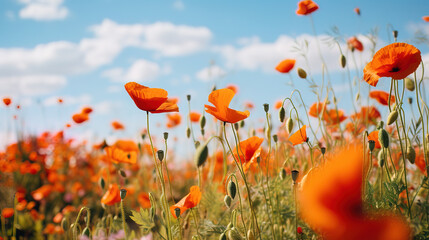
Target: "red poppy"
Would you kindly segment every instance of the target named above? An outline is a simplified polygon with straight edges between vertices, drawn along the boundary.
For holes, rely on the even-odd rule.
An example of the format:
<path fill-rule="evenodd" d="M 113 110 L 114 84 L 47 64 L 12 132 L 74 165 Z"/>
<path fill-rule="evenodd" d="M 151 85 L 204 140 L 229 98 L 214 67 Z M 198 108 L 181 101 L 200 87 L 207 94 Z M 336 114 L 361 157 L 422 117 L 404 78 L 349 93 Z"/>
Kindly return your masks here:
<path fill-rule="evenodd" d="M 72 116 L 73 121 L 78 124 L 82 123 L 88 120 L 89 120 L 89 118 L 88 114 L 84 113 L 77 113 Z"/>
<path fill-rule="evenodd" d="M 364 48 L 362 43 L 357 39 L 358 38 L 354 36 L 350 38 L 349 38 L 347 42 L 347 43 L 349 47 L 353 52 L 353 50 L 357 50 L 361 52 L 362 52 Z"/>
<path fill-rule="evenodd" d="M 338 110 L 332 109 L 327 111 L 323 118 L 327 125 L 335 125 L 340 123 L 347 119 L 347 115 L 346 117 L 343 110 Z"/>
<path fill-rule="evenodd" d="M 422 18 L 425 22 L 429 22 L 429 16 L 423 16 Z"/>
<path fill-rule="evenodd" d="M 359 112 L 352 115 L 351 116 L 352 119 L 358 120 L 362 122 L 369 121 L 373 123 L 376 123 L 379 118 L 381 118 L 381 115 L 379 111 L 373 106 L 362 106 L 360 112 Z"/>
<path fill-rule="evenodd" d="M 117 147 L 113 146 L 111 147 L 107 147 L 103 149 L 106 151 L 106 154 L 112 162 L 117 163 L 121 162 L 122 163 L 129 163 L 133 164 L 136 163 L 137 159 L 137 152 L 135 151 L 125 151 Z"/>
<path fill-rule="evenodd" d="M 377 51 L 373 58 L 371 62 L 366 65 L 364 69 L 364 80 L 372 86 L 376 86 L 378 82 L 380 77 L 390 77 L 393 79 L 398 80 L 403 79 L 412 73 L 417 69 L 419 65 L 422 60 L 420 51 L 412 45 L 405 43 L 393 43 Z"/>
<path fill-rule="evenodd" d="M 389 93 L 382 91 L 372 91 L 369 93 L 369 97 L 374 99 L 381 104 L 387 106 L 389 102 Z M 390 104 L 396 103 L 395 102 L 395 96 L 391 95 L 390 100 Z"/>
<path fill-rule="evenodd" d="M 9 106 L 11 103 L 11 98 L 7 97 L 3 98 L 3 103 L 7 106 Z"/>
<path fill-rule="evenodd" d="M 116 130 L 123 130 L 125 128 L 123 124 L 118 121 L 113 121 L 111 124 L 113 129 Z"/>
<path fill-rule="evenodd" d="M 282 107 L 283 101 L 281 100 L 279 100 L 275 102 L 274 107 L 274 108 L 278 110 Z"/>
<path fill-rule="evenodd" d="M 87 114 L 89 114 L 93 112 L 93 109 L 90 107 L 84 107 L 81 112 Z"/>
<path fill-rule="evenodd" d="M 356 14 L 360 16 L 361 14 L 360 8 L 357 7 L 353 10 L 357 13 Z"/>
<path fill-rule="evenodd" d="M 201 199 L 202 195 L 202 194 L 198 186 L 192 186 L 190 189 L 190 193 L 183 198 L 177 203 L 176 204 L 171 206 L 170 209 L 171 212 L 174 217 L 175 218 L 176 218 L 175 209 L 178 208 L 180 209 L 180 214 L 181 214 L 188 209 L 193 208 L 198 205 Z"/>
<path fill-rule="evenodd" d="M 231 89 L 234 93 L 235 94 L 237 94 L 239 89 L 237 85 L 231 84 L 230 84 L 226 86 L 227 89 Z"/>
<path fill-rule="evenodd" d="M 178 126 L 181 122 L 181 115 L 179 113 L 175 113 L 173 114 L 168 114 L 167 116 L 168 120 L 167 124 L 167 128 L 172 128 Z"/>
<path fill-rule="evenodd" d="M 334 240 L 347 239 L 353 240 L 364 239 L 377 240 L 388 239 L 393 240 L 410 239 L 410 229 L 406 222 L 399 217 L 386 213 L 380 214 L 372 213 L 367 213 L 364 208 L 362 200 L 362 170 L 363 166 L 362 149 L 358 147 L 353 146 L 348 149 L 344 149 L 338 152 L 327 160 L 325 165 L 310 175 L 302 185 L 302 189 L 298 195 L 300 207 L 300 211 L 305 222 L 313 229 L 320 233 L 326 239 Z"/>
<path fill-rule="evenodd" d="M 235 110 L 229 108 L 230 103 L 235 94 L 231 89 L 225 88 L 226 89 L 221 89 L 211 92 L 209 96 L 208 101 L 214 105 L 215 107 L 209 105 L 205 105 L 205 111 L 210 114 L 214 116 L 218 119 L 225 122 L 231 123 L 235 123 L 242 120 L 247 118 L 251 114 L 247 110 L 243 112 Z"/>
<path fill-rule="evenodd" d="M 149 195 L 150 194 L 143 192 L 138 195 L 138 199 L 137 199 L 141 207 L 146 209 L 151 207 L 151 203 L 150 200 Z"/>
<path fill-rule="evenodd" d="M 319 6 L 311 0 L 303 0 L 298 3 L 298 9 L 296 10 L 296 14 L 299 15 L 308 15 L 319 9 Z"/>
<path fill-rule="evenodd" d="M 5 208 L 3 209 L 2 210 L 2 217 L 5 218 L 9 218 L 13 216 L 14 214 L 14 209 L 12 208 Z"/>
<path fill-rule="evenodd" d="M 312 104 L 309 109 L 309 115 L 313 117 L 318 118 L 322 113 L 326 113 L 327 112 L 326 103 L 321 102 L 317 102 L 313 104 Z"/>
<path fill-rule="evenodd" d="M 261 145 L 264 140 L 265 139 L 261 138 L 254 136 L 240 142 L 239 147 L 239 151 L 237 154 L 237 149 L 235 148 L 234 154 L 238 160 L 238 157 L 243 163 L 248 162 L 252 160 L 257 158 L 260 155 L 261 151 Z"/>
<path fill-rule="evenodd" d="M 306 125 L 302 125 L 304 126 L 296 132 L 290 136 L 288 140 L 293 144 L 293 146 L 306 142 L 307 142 L 308 138 L 307 139 L 306 129 Z"/>
<path fill-rule="evenodd" d="M 62 98 L 58 98 L 57 101 L 60 105 L 61 104 L 63 103 L 63 99 Z"/>
<path fill-rule="evenodd" d="M 370 133 L 367 138 L 368 138 L 368 141 L 371 140 L 375 142 L 375 148 L 380 149 L 381 147 L 381 145 L 378 138 L 378 131 L 374 131 Z"/>
<path fill-rule="evenodd" d="M 200 118 L 201 118 L 201 114 L 197 112 L 193 111 L 189 113 L 189 115 L 190 121 L 195 123 L 199 122 Z"/>
<path fill-rule="evenodd" d="M 292 59 L 285 59 L 278 64 L 275 69 L 281 73 L 287 73 L 291 71 L 294 67 L 296 60 Z"/>
<path fill-rule="evenodd" d="M 101 200 L 101 203 L 107 205 L 113 205 L 121 201 L 120 192 L 119 188 L 117 184 L 110 184 L 109 187 L 108 191 L 104 194 Z"/>
<path fill-rule="evenodd" d="M 128 93 L 135 103 L 138 108 L 144 111 L 148 111 L 152 113 L 173 112 L 177 112 L 178 110 L 177 104 L 172 101 L 168 101 L 167 97 L 168 93 L 166 90 L 158 88 L 150 88 L 139 84 L 135 82 L 130 82 L 125 84 L 125 88 Z"/>

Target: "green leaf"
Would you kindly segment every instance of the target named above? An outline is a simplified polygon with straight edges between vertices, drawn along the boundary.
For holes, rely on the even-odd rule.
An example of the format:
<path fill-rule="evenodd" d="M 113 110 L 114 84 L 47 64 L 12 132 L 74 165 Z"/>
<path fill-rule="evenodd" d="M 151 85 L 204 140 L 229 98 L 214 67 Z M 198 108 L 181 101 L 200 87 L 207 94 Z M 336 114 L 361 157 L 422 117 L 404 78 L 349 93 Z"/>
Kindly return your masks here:
<path fill-rule="evenodd" d="M 144 209 L 140 208 L 140 212 L 139 212 L 132 210 L 131 209 L 132 214 L 130 217 L 143 231 L 144 233 L 148 233 L 151 229 L 155 227 L 155 224 L 151 218 L 150 214 L 148 209 Z"/>

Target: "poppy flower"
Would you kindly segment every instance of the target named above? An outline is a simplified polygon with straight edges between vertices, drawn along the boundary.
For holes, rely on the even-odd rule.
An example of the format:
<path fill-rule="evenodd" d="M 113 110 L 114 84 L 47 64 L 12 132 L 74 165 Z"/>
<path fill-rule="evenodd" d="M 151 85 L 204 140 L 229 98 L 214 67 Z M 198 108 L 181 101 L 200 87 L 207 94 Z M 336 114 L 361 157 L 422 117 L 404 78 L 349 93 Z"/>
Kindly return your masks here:
<path fill-rule="evenodd" d="M 141 207 L 146 209 L 151 207 L 151 203 L 150 201 L 149 194 L 144 192 L 143 192 L 139 194 L 137 199 Z"/>
<path fill-rule="evenodd" d="M 378 138 L 378 131 L 374 131 L 370 133 L 367 138 L 368 138 L 368 141 L 371 140 L 375 142 L 375 148 L 380 149 L 381 147 L 381 145 Z"/>
<path fill-rule="evenodd" d="M 114 146 L 124 151 L 139 151 L 139 149 L 137 145 L 134 141 L 130 140 L 117 140 L 113 146 Z"/>
<path fill-rule="evenodd" d="M 393 240 L 410 239 L 410 229 L 406 222 L 399 217 L 387 213 L 379 214 L 366 212 L 363 205 L 362 196 L 362 170 L 363 166 L 362 149 L 359 147 L 353 146 L 349 148 L 341 150 L 327 160 L 325 165 L 310 175 L 303 184 L 301 190 L 298 194 L 301 216 L 310 227 L 320 233 L 325 239 L 334 240 L 347 239 L 351 240 L 366 239 L 377 240 L 388 239 Z"/>
<path fill-rule="evenodd" d="M 275 69 L 279 72 L 282 73 L 287 73 L 291 71 L 294 67 L 296 60 L 292 59 L 285 59 L 278 64 Z"/>
<path fill-rule="evenodd" d="M 11 103 L 11 98 L 7 97 L 3 98 L 3 103 L 7 106 L 9 106 Z"/>
<path fill-rule="evenodd" d="M 237 154 L 237 148 L 235 148 L 235 150 L 234 155 L 235 155 L 237 159 L 240 158 L 241 162 L 245 163 L 257 158 L 260 155 L 261 151 L 261 145 L 264 140 L 265 139 L 261 138 L 254 136 L 240 142 L 239 147 L 239 151 Z"/>
<path fill-rule="evenodd" d="M 330 110 L 329 110 L 325 113 L 323 118 L 327 125 L 333 125 L 338 124 L 342 122 L 347 119 L 347 115 L 346 117 L 343 110 L 338 110 L 332 109 Z"/>
<path fill-rule="evenodd" d="M 376 52 L 371 62 L 366 65 L 364 69 L 364 80 L 372 86 L 376 86 L 378 82 L 380 77 L 390 77 L 393 79 L 398 80 L 403 79 L 415 71 L 418 67 L 421 61 L 421 54 L 419 50 L 412 45 L 405 43 L 394 43 L 384 47 Z"/>
<path fill-rule="evenodd" d="M 353 52 L 353 50 L 357 50 L 361 52 L 362 52 L 364 48 L 362 43 L 357 39 L 358 38 L 354 36 L 350 38 L 349 38 L 347 42 L 347 43 L 349 47 Z"/>
<path fill-rule="evenodd" d="M 369 93 L 369 97 L 374 99 L 381 104 L 387 106 L 389 102 L 389 93 L 382 91 L 372 91 Z M 395 96 L 391 95 L 390 100 L 390 104 L 396 103 L 395 102 Z"/>
<path fill-rule="evenodd" d="M 119 188 L 117 184 L 110 184 L 109 187 L 108 191 L 104 194 L 101 200 L 101 203 L 107 205 L 113 205 L 121 201 L 120 192 Z"/>
<path fill-rule="evenodd" d="M 429 16 L 423 16 L 422 18 L 425 22 L 429 22 Z"/>
<path fill-rule="evenodd" d="M 315 102 L 317 103 L 312 104 L 309 109 L 309 115 L 313 117 L 318 118 L 322 113 L 326 113 L 327 112 L 326 103 L 319 102 Z"/>
<path fill-rule="evenodd" d="M 168 114 L 167 116 L 168 120 L 167 124 L 167 128 L 172 128 L 178 126 L 181 122 L 181 115 L 179 113 L 175 113 L 173 114 Z"/>
<path fill-rule="evenodd" d="M 171 112 L 177 112 L 178 108 L 176 104 L 172 101 L 168 101 L 167 97 L 168 93 L 166 90 L 158 88 L 150 88 L 139 84 L 135 82 L 130 82 L 125 84 L 125 88 L 128 93 L 135 103 L 138 108 L 144 111 L 147 111 L 152 113 Z"/>
<path fill-rule="evenodd" d="M 48 197 L 53 190 L 53 186 L 51 185 L 44 185 L 39 188 L 33 191 L 31 194 L 35 201 L 40 201 L 45 198 Z"/>
<path fill-rule="evenodd" d="M 2 210 L 2 217 L 5 218 L 9 218 L 13 216 L 14 214 L 14 209 L 12 208 L 5 208 L 3 209 Z"/>
<path fill-rule="evenodd" d="M 352 115 L 351 116 L 352 119 L 358 120 L 362 122 L 364 122 L 367 120 L 373 123 L 377 123 L 376 122 L 381 116 L 380 112 L 373 106 L 362 106 L 360 112 L 359 112 Z"/>
<path fill-rule="evenodd" d="M 226 122 L 231 123 L 235 123 L 242 120 L 247 118 L 251 114 L 247 110 L 243 112 L 235 110 L 229 108 L 230 103 L 235 94 L 231 89 L 225 88 L 226 89 L 221 89 L 211 92 L 209 96 L 208 101 L 214 105 L 215 107 L 209 105 L 205 105 L 205 111 L 220 120 Z"/>
<path fill-rule="evenodd" d="M 89 120 L 89 118 L 88 114 L 84 113 L 77 113 L 72 116 L 73 121 L 78 124 L 82 123 L 88 120 Z"/>
<path fill-rule="evenodd" d="M 189 113 L 189 117 L 191 122 L 198 123 L 201 117 L 201 114 L 197 112 L 193 111 Z"/>
<path fill-rule="evenodd" d="M 93 109 L 90 107 L 84 107 L 81 111 L 82 113 L 89 114 L 93 112 Z"/>
<path fill-rule="evenodd" d="M 359 17 L 361 14 L 360 8 L 356 7 L 354 10 Z"/>
<path fill-rule="evenodd" d="M 306 125 L 305 125 L 302 127 L 296 132 L 290 136 L 288 140 L 293 144 L 293 146 L 306 142 L 307 142 L 308 138 L 307 139 L 306 129 Z"/>
<path fill-rule="evenodd" d="M 118 121 L 113 121 L 111 124 L 113 129 L 116 130 L 123 130 L 125 128 L 123 124 Z"/>
<path fill-rule="evenodd" d="M 275 102 L 274 107 L 277 111 L 278 110 L 282 107 L 283 101 L 281 100 L 279 100 Z"/>
<path fill-rule="evenodd" d="M 137 160 L 137 152 L 135 151 L 125 151 L 117 147 L 111 146 L 113 147 L 107 147 L 103 149 L 106 151 L 106 154 L 112 162 L 117 163 L 121 162 L 122 163 L 128 163 L 135 164 Z"/>
<path fill-rule="evenodd" d="M 227 89 L 231 89 L 234 93 L 235 94 L 237 94 L 239 89 L 237 85 L 231 84 L 230 84 L 226 86 Z"/>
<path fill-rule="evenodd" d="M 62 98 L 58 98 L 57 101 L 60 105 L 61 104 L 63 103 L 63 99 Z"/>
<path fill-rule="evenodd" d="M 315 11 L 319 9 L 319 6 L 311 0 L 303 0 L 298 3 L 298 9 L 296 10 L 296 14 L 299 15 L 308 15 Z"/>
<path fill-rule="evenodd" d="M 176 204 L 171 206 L 170 209 L 171 212 L 174 217 L 175 218 L 176 218 L 175 209 L 178 208 L 180 209 L 180 214 L 181 214 L 188 209 L 193 208 L 198 205 L 201 199 L 202 195 L 202 194 L 198 186 L 192 186 L 190 189 L 190 193 L 183 198 L 177 203 Z"/>

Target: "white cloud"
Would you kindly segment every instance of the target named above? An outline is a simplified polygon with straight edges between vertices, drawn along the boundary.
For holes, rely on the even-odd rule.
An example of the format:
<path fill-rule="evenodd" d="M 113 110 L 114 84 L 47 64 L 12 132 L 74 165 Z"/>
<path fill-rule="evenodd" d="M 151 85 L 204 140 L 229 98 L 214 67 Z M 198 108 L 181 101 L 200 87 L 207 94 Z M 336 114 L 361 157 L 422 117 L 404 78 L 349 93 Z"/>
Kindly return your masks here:
<path fill-rule="evenodd" d="M 127 82 L 131 81 L 140 82 L 148 82 L 156 79 L 162 72 L 160 66 L 156 63 L 148 61 L 143 59 L 140 59 L 136 61 L 126 70 L 122 68 L 115 68 L 107 70 L 102 73 L 103 76 L 108 78 L 116 82 Z"/>
<path fill-rule="evenodd" d="M 20 10 L 19 15 L 20 17 L 26 19 L 31 19 L 41 21 L 47 21 L 54 20 L 63 19 L 67 17 L 69 13 L 68 9 L 62 5 L 64 0 L 17 0 L 26 6 Z"/>
<path fill-rule="evenodd" d="M 43 101 L 43 105 L 47 106 L 51 106 L 58 105 L 58 98 L 64 99 L 62 104 L 69 105 L 86 105 L 90 104 L 92 98 L 90 95 L 86 94 L 81 94 L 83 95 L 73 96 L 68 95 L 62 96 L 52 96 L 47 98 Z"/>
<path fill-rule="evenodd" d="M 226 72 L 221 68 L 219 66 L 213 65 L 214 66 L 207 67 L 203 69 L 196 73 L 197 80 L 198 79 L 202 81 L 207 82 L 208 82 L 212 80 L 220 78 L 226 75 Z"/>
<path fill-rule="evenodd" d="M 66 85 L 66 80 L 63 76 L 55 75 L 24 75 L 20 76 L 10 76 L 0 77 L 0 94 L 3 95 L 40 95 L 49 93 L 59 89 Z"/>
<path fill-rule="evenodd" d="M 120 108 L 120 104 L 116 103 L 117 102 L 105 101 L 101 101 L 103 102 L 96 103 L 94 106 L 94 112 L 97 114 L 104 115 L 112 113 Z"/>
<path fill-rule="evenodd" d="M 179 0 L 175 0 L 177 1 L 174 1 L 173 6 L 174 9 L 181 11 L 185 9 L 185 5 L 184 5 L 183 1 Z"/>

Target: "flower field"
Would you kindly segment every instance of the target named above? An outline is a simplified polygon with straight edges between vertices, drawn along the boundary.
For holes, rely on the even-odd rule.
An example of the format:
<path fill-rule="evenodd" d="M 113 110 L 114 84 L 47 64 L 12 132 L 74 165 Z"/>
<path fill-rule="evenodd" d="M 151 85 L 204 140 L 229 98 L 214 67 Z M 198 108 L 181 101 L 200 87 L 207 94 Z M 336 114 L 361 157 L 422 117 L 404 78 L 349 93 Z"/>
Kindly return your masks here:
<path fill-rule="evenodd" d="M 4 130 L 15 136 L 0 151 L 0 205 L 1 217 L 0 240 L 15 239 L 149 239 L 166 240 L 203 239 L 238 240 L 269 239 L 384 240 L 429 239 L 429 110 L 426 93 L 428 88 L 424 59 L 428 40 L 420 37 L 420 42 L 401 40 L 401 33 L 392 28 L 388 30 L 389 41 L 382 40 L 373 33 L 345 37 L 335 32 L 326 42 L 314 37 L 317 51 L 312 53 L 322 65 L 316 67 L 301 48 L 296 50 L 304 63 L 298 66 L 298 60 L 287 55 L 270 69 L 297 87 L 284 92 L 283 99 L 261 105 L 261 118 L 255 117 L 256 107 L 250 100 L 240 106 L 237 99 L 253 98 L 241 95 L 241 85 L 219 82 L 214 84 L 203 102 L 195 100 L 192 93 L 173 98 L 168 87 L 158 87 L 156 82 L 128 81 L 121 85 L 121 92 L 127 95 L 129 109 L 143 117 L 137 121 L 141 131 L 137 133 L 124 132 L 130 123 L 113 119 L 100 140 L 72 137 L 71 131 L 87 127 L 99 109 L 86 104 L 74 112 L 60 128 L 33 134 L 25 128 L 24 120 L 31 121 L 31 116 L 20 114 L 24 109 L 14 97 L 3 95 L 0 110 L 4 118 Z M 298 2 L 295 13 L 312 26 L 309 32 L 316 36 L 315 22 L 319 8 L 318 1 L 304 0 Z M 344 78 L 345 93 L 341 97 L 324 56 L 324 48 L 335 49 L 337 60 L 335 64 Z M 59 96 L 54 104 L 61 108 L 67 100 Z M 361 10 L 357 8 L 350 12 L 360 18 Z M 429 16 L 420 21 L 429 25 Z M 257 94 L 264 98 L 264 88 Z M 186 149 L 191 149 L 191 154 L 186 154 Z"/>

